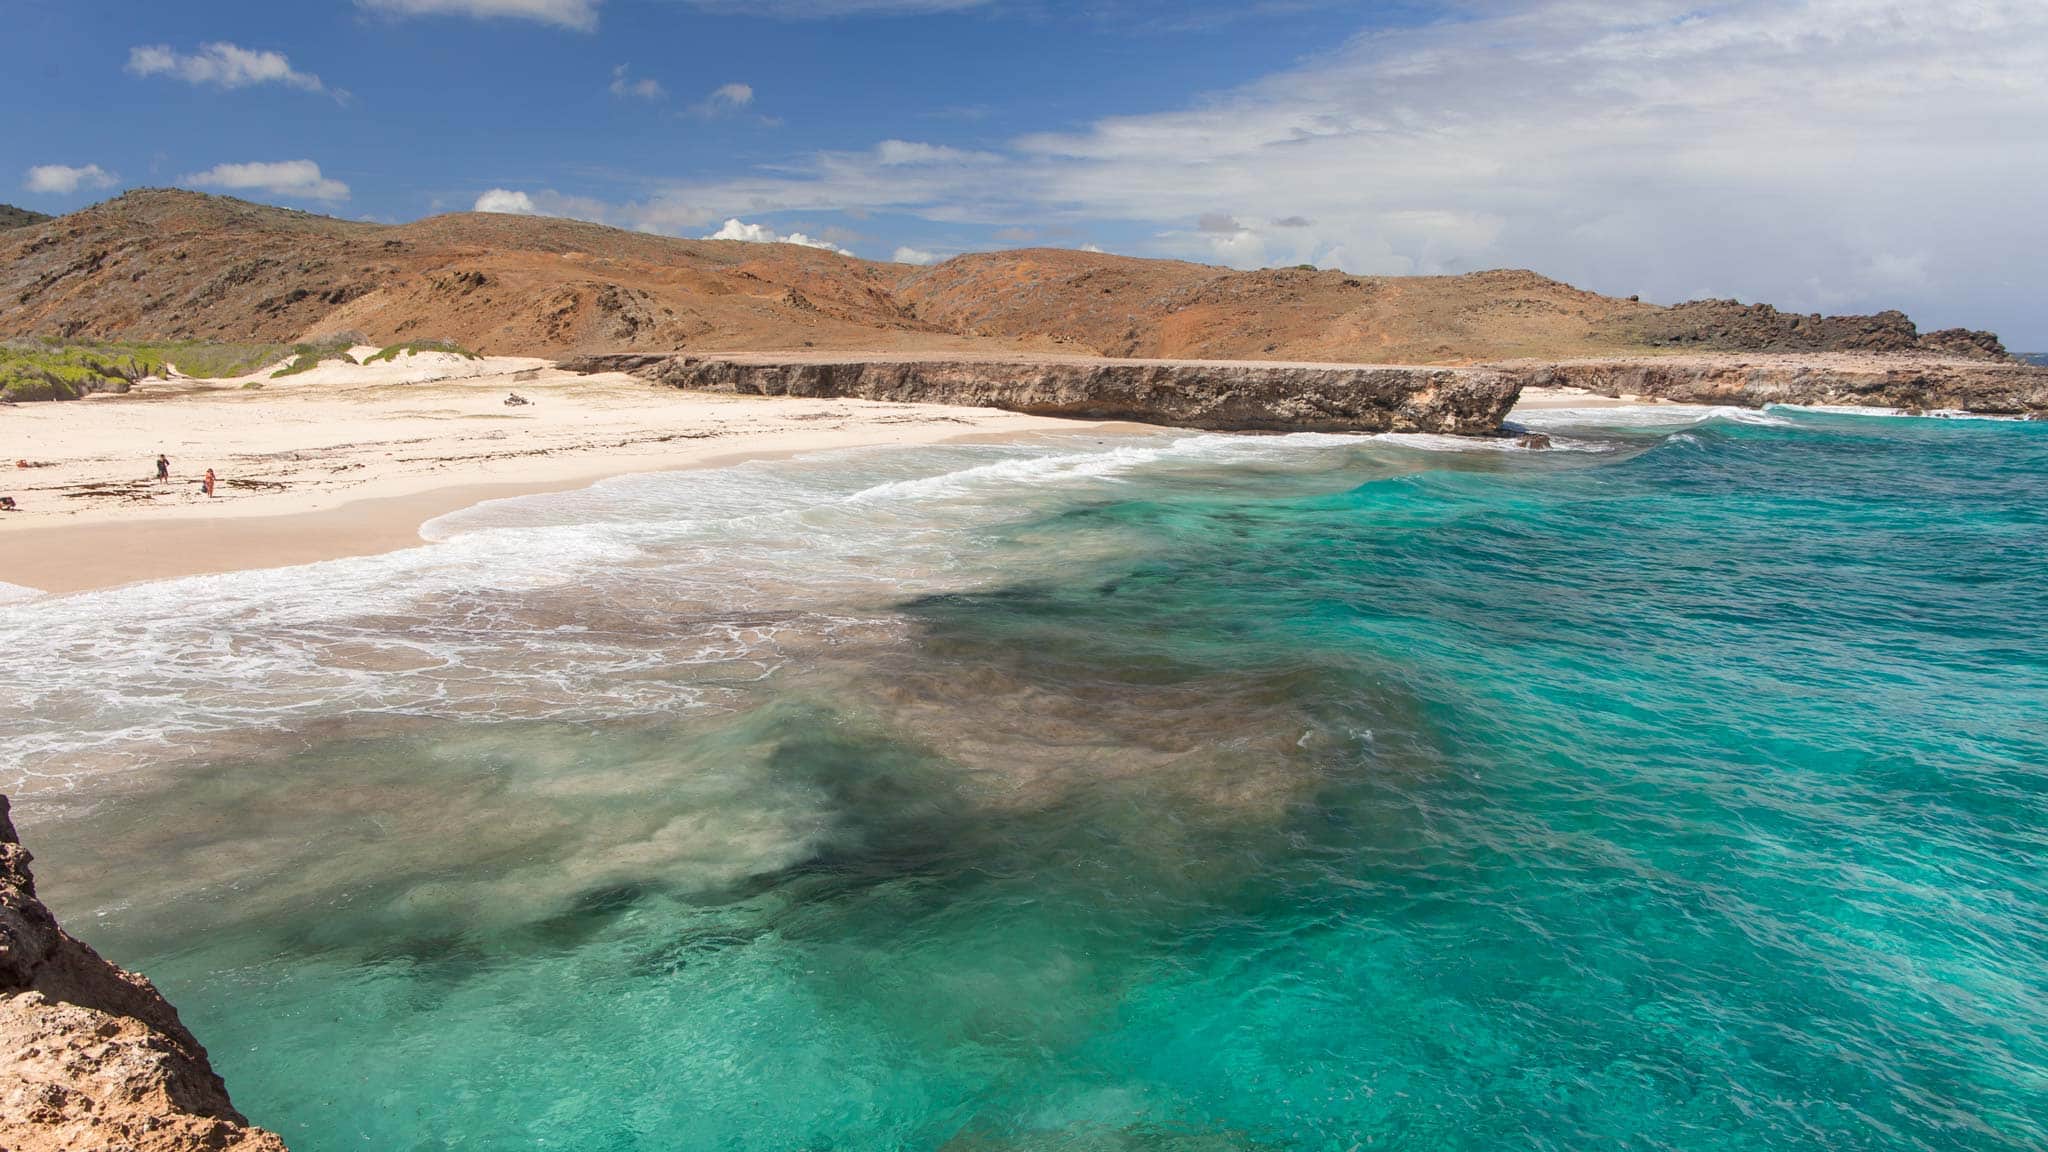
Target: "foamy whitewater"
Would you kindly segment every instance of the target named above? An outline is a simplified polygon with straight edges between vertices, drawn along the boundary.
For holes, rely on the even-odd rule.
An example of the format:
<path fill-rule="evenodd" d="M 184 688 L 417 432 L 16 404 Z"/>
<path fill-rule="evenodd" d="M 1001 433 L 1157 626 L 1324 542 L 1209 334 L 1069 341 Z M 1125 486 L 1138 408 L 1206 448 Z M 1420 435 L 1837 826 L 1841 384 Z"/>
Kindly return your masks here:
<path fill-rule="evenodd" d="M 2035 1149 L 2048 1145 L 2048 612 L 2048 429 L 2040 425 L 1667 406 L 1528 413 L 1556 450 L 1431 436 L 1138 436 L 856 451 L 610 481 L 582 491 L 491 502 L 426 524 L 423 547 L 391 555 L 58 597 L 0 596 L 0 777 L 39 856 L 46 897 L 89 942 L 156 979 L 209 1047 L 243 1111 L 302 1151 L 345 1148 L 1772 1149 Z"/>

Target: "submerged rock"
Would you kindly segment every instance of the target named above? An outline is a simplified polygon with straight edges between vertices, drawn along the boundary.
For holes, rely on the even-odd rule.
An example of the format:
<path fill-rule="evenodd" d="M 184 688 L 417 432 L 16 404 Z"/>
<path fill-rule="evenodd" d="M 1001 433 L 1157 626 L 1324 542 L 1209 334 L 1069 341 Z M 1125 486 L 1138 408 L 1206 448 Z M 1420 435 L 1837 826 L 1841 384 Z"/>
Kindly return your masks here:
<path fill-rule="evenodd" d="M 1542 433 L 1528 432 L 1517 437 L 1514 442 L 1516 447 L 1533 450 L 1546 450 L 1554 447 L 1551 437 Z"/>
<path fill-rule="evenodd" d="M 236 1112 L 204 1049 L 180 1021 L 176 1011 L 147 979 L 120 969 L 65 932 L 36 895 L 29 852 L 18 842 L 6 797 L 0 795 L 0 1147 L 12 1152 L 53 1152 L 81 1149 L 120 1149 L 126 1152 L 169 1152 L 198 1149 L 226 1152 L 284 1152 L 284 1142 Z"/>

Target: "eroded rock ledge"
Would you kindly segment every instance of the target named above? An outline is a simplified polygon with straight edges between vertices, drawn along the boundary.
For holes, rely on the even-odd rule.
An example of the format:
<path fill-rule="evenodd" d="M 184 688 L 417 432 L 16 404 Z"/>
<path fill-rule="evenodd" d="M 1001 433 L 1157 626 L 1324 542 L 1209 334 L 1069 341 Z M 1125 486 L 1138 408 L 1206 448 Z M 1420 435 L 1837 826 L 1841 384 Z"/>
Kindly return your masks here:
<path fill-rule="evenodd" d="M 1034 415 L 1137 422 L 1222 431 L 1428 432 L 1473 435 L 1494 435 L 1519 394 L 1520 383 L 1500 371 L 1478 368 L 1062 358 L 945 358 L 757 356 L 654 356 L 636 355 L 584 357 L 562 363 L 563 368 L 581 372 L 627 371 L 670 386 L 714 392 L 932 403 L 996 408 Z"/>
<path fill-rule="evenodd" d="M 1759 407 L 1774 403 L 1805 405 L 1852 405 L 1926 411 L 1954 410 L 1986 414 L 2048 418 L 2048 369 L 2015 363 L 1904 356 L 1825 354 L 1812 356 L 1737 357 L 1719 356 L 1502 363 L 1496 366 L 1522 387 L 1573 387 L 1604 396 L 1646 396 L 1690 403 Z"/>
<path fill-rule="evenodd" d="M 54 1152 L 89 1149 L 117 1152 L 285 1152 L 283 1141 L 236 1113 L 202 1046 L 182 1024 L 176 1011 L 145 978 L 118 968 L 63 931 L 36 895 L 29 852 L 18 842 L 5 795 L 0 797 L 0 1147 L 10 1152 Z"/>

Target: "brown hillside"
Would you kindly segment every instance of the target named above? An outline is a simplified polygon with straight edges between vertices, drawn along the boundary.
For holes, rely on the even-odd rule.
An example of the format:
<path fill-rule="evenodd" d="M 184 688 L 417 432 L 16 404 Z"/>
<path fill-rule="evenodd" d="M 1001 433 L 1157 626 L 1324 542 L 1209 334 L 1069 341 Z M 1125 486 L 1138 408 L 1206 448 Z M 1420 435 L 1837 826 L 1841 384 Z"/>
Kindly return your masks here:
<path fill-rule="evenodd" d="M 1333 271 L 1278 269 L 1241 272 L 1203 265 L 1060 250 L 1028 250 L 963 256 L 906 278 L 900 293 L 919 317 L 945 328 L 1005 338 L 1067 338 L 1102 354 L 1145 357 L 1383 362 L 1458 362 L 1529 356 L 1554 357 L 1641 348 L 1635 341 L 1601 332 L 1660 311 L 1651 305 L 1596 295 L 1526 271 L 1491 271 L 1456 277 L 1364 277 Z"/>
<path fill-rule="evenodd" d="M 929 269 L 873 263 L 805 247 L 666 238 L 560 219 L 484 214 L 445 215 L 398 226 L 351 222 L 186 191 L 147 189 L 62 218 L 0 234 L 0 335 L 287 341 L 354 330 L 375 343 L 438 336 L 490 353 L 560 356 L 577 352 L 704 350 L 1053 351 L 1141 357 L 1438 363 L 1786 346 L 1996 353 L 1996 338 L 1968 332 L 1921 339 L 1902 315 L 1805 319 L 1720 301 L 1669 309 L 1585 292 L 1527 271 L 1497 271 L 1454 277 L 1358 277 L 1335 271 L 1273 270 L 1242 272 L 1188 263 L 1045 249 L 966 255 Z"/>

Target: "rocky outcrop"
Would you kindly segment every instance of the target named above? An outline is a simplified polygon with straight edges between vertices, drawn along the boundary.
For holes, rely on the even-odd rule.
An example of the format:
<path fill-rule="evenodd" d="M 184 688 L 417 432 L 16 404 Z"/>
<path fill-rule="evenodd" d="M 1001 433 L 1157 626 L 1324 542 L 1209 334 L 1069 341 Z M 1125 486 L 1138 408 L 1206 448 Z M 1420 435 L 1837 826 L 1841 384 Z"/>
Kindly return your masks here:
<path fill-rule="evenodd" d="M 1609 320 L 1603 327 L 1621 337 L 1648 345 L 1710 351 L 1795 353 L 1804 352 L 1927 353 L 1992 361 L 2007 361 L 2008 353 L 1994 333 L 1956 328 L 1921 334 L 1909 316 L 1894 309 L 1870 315 L 1833 315 L 1786 313 L 1766 304 L 1745 305 L 1738 301 L 1708 299 Z"/>
<path fill-rule="evenodd" d="M 1767 404 L 1846 405 L 2023 416 L 2048 414 L 2048 369 L 2013 363 L 1993 363 L 1909 357 L 1859 357 L 1837 355 L 1812 358 L 1780 357 L 1757 360 L 1714 357 L 1626 360 L 1597 360 L 1500 366 L 1523 387 L 1574 387 L 1605 396 L 1645 396 L 1690 403 L 1760 407 Z"/>
<path fill-rule="evenodd" d="M 12 1152 L 53 1152 L 90 1149 L 112 1152 L 283 1152 L 285 1145 L 273 1134 L 252 1126 L 232 1106 L 221 1078 L 211 1068 L 205 1050 L 180 1021 L 176 1011 L 147 979 L 116 967 L 64 931 L 36 895 L 30 853 L 18 842 L 6 798 L 0 795 L 0 1148 Z"/>
<path fill-rule="evenodd" d="M 1497 433 L 1520 388 L 1504 374 L 1486 369 L 1128 360 L 1094 358 L 994 359 L 672 357 L 650 365 L 637 356 L 617 361 L 649 379 L 678 388 L 746 394 L 844 398 L 989 407 L 1037 415 L 1098 420 L 1119 420 L 1212 430 L 1384 432 L 1411 431 L 1476 435 Z M 611 359 L 591 356 L 577 363 L 584 370 L 607 370 Z"/>

